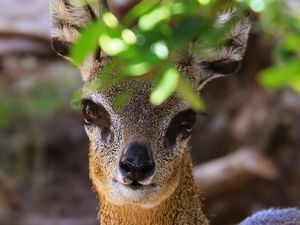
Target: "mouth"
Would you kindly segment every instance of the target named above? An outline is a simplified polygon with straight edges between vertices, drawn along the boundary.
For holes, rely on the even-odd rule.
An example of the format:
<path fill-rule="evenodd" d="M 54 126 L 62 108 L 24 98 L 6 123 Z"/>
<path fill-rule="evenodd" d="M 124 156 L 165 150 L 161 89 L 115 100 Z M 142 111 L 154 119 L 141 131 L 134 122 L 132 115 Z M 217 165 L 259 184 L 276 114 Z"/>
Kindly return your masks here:
<path fill-rule="evenodd" d="M 123 188 L 134 191 L 139 191 L 155 189 L 158 186 L 155 184 L 143 184 L 137 181 L 133 181 L 132 183 L 128 184 L 126 184 L 115 179 L 113 179 L 113 182 L 115 185 L 122 186 L 122 188 Z"/>
<path fill-rule="evenodd" d="M 113 179 L 110 184 L 111 194 L 111 202 L 117 205 L 126 205 L 130 204 L 137 205 L 144 208 L 150 208 L 157 204 L 157 196 L 160 190 L 160 187 L 156 184 L 150 184 L 144 185 L 138 182 L 133 182 L 130 184 L 125 184 L 115 179 Z"/>
<path fill-rule="evenodd" d="M 138 182 L 139 181 L 135 181 L 130 184 L 123 184 L 124 186 L 129 188 L 133 190 L 142 190 L 155 188 L 157 186 L 154 184 L 150 184 L 144 185 Z"/>
<path fill-rule="evenodd" d="M 112 180 L 112 185 L 116 191 L 118 193 L 122 195 L 122 196 L 126 196 L 128 197 L 130 196 L 134 198 L 136 197 L 140 197 L 155 193 L 157 192 L 159 188 L 158 185 L 151 183 L 153 184 L 143 184 L 137 181 L 135 181 L 129 184 L 126 184 L 117 180 L 113 179 L 115 180 Z"/>

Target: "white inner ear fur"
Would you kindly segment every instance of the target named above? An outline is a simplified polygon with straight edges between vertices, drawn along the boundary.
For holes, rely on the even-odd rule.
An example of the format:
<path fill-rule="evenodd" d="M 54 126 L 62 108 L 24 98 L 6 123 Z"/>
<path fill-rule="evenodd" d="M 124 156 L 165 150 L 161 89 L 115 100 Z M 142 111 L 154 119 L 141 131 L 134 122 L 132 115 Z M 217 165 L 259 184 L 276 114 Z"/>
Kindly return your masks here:
<path fill-rule="evenodd" d="M 52 23 L 51 36 L 60 40 L 71 43 L 74 42 L 79 35 L 79 32 L 73 26 L 79 27 L 83 27 L 91 21 L 91 17 L 84 7 L 72 6 L 68 6 L 61 0 L 50 0 L 50 6 L 52 18 Z M 72 2 L 70 0 L 70 5 Z"/>
<path fill-rule="evenodd" d="M 245 17 L 241 19 L 224 39 L 232 39 L 234 43 L 232 46 L 225 45 L 221 47 L 217 48 L 211 48 L 206 51 L 207 55 L 204 59 L 194 54 L 193 53 L 191 69 L 193 72 L 196 88 L 197 90 L 201 90 L 208 82 L 217 78 L 224 76 L 223 74 L 216 74 L 211 71 L 207 71 L 200 63 L 205 62 L 223 60 L 241 61 L 244 55 L 247 45 L 249 32 L 251 28 L 251 23 L 250 18 L 245 16 Z M 234 15 L 234 10 L 231 10 L 220 15 L 215 27 L 220 27 L 225 25 L 230 19 Z M 197 45 L 197 42 L 194 48 L 205 48 L 205 46 Z"/>
<path fill-rule="evenodd" d="M 233 46 L 224 46 L 220 48 L 210 49 L 210 56 L 209 60 L 216 60 L 229 59 L 237 61 L 241 61 L 244 55 L 245 50 L 247 45 L 248 38 L 250 29 L 251 29 L 251 23 L 249 18 L 245 17 L 240 20 L 230 32 L 228 36 L 225 38 L 234 40 L 235 45 Z M 235 11 L 231 11 L 224 14 L 220 15 L 218 22 L 218 26 L 223 26 L 232 16 L 234 12 Z"/>

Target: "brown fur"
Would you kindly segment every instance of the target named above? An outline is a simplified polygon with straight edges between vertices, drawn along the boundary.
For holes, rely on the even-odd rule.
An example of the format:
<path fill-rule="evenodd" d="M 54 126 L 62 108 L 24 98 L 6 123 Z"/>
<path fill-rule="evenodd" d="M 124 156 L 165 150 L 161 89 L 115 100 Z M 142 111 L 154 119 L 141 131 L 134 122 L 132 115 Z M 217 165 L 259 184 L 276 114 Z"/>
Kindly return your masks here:
<path fill-rule="evenodd" d="M 192 175 L 192 163 L 190 157 L 189 151 L 187 148 L 184 157 L 180 165 L 177 166 L 181 168 L 180 173 L 180 181 L 178 186 L 172 195 L 158 206 L 150 209 L 145 209 L 134 205 L 118 206 L 111 204 L 101 193 L 97 192 L 97 187 L 94 188 L 97 193 L 101 203 L 100 206 L 98 215 L 102 225 L 184 225 L 205 225 L 209 223 L 202 211 L 201 197 L 197 186 Z M 94 152 L 92 149 L 90 157 L 92 167 L 90 171 L 93 171 L 94 165 Z M 97 173 L 91 173 L 91 179 L 94 180 L 92 176 L 102 176 L 101 171 Z"/>

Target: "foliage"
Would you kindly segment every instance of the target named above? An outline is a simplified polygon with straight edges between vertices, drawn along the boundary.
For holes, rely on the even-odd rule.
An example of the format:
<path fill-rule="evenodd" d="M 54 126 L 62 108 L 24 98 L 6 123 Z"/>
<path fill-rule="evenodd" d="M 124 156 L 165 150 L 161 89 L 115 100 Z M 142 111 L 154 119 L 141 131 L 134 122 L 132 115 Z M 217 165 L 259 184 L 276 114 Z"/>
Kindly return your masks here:
<path fill-rule="evenodd" d="M 299 7 L 293 14 L 288 7 L 292 4 L 296 4 L 291 0 L 287 1 L 281 0 L 193 0 L 189 1 L 167 0 L 165 1 L 143 1 L 134 7 L 121 22 L 116 19 L 112 13 L 105 12 L 100 20 L 90 25 L 83 30 L 81 36 L 72 49 L 73 62 L 80 65 L 86 57 L 100 47 L 108 56 L 115 56 L 119 59 L 123 66 L 119 77 L 138 77 L 151 74 L 154 86 L 150 100 L 152 104 L 158 105 L 165 101 L 175 91 L 191 105 L 194 110 L 202 110 L 203 106 L 201 100 L 188 83 L 177 71 L 172 59 L 175 52 L 181 49 L 187 49 L 190 42 L 199 38 L 204 46 L 213 47 L 219 46 L 230 29 L 245 11 L 251 9 L 260 15 L 260 19 L 255 26 L 262 28 L 266 33 L 266 37 L 279 39 L 279 46 L 276 52 L 276 60 L 282 64 L 280 69 L 274 68 L 264 71 L 260 82 L 267 87 L 281 87 L 286 84 L 299 91 L 299 67 L 295 59 L 299 57 L 300 31 L 300 20 Z M 233 6 L 239 11 L 223 28 L 216 28 L 215 24 L 218 14 Z M 290 71 L 290 75 L 283 78 L 277 78 L 278 74 L 282 74 L 282 71 Z M 197 50 L 197 55 L 206 53 Z M 293 82 L 285 82 L 292 77 Z M 116 81 L 121 83 L 123 78 Z M 270 84 L 276 81 L 276 85 Z M 108 85 L 114 84 L 115 80 Z"/>
<path fill-rule="evenodd" d="M 276 90 L 285 87 L 291 88 L 295 91 L 300 93 L 300 63 L 299 59 L 300 55 L 300 3 L 296 0 L 291 0 L 287 1 L 270 1 L 261 14 L 261 17 L 259 25 L 264 32 L 266 41 L 273 42 L 275 46 L 274 55 L 274 66 L 261 72 L 261 76 L 259 80 L 262 85 L 273 90 Z"/>
<path fill-rule="evenodd" d="M 279 66 L 274 66 L 263 71 L 259 81 L 266 87 L 274 90 L 279 89 L 283 87 L 289 87 L 293 90 L 300 93 L 300 65 L 299 60 L 291 60 L 284 64 Z"/>
<path fill-rule="evenodd" d="M 216 29 L 214 25 L 217 15 L 217 9 L 224 8 L 228 4 L 216 4 L 221 2 L 217 1 L 205 5 L 206 10 L 200 7 L 201 3 L 194 1 L 166 1 L 161 4 L 157 1 L 143 1 L 131 10 L 121 23 L 109 12 L 104 13 L 101 19 L 95 23 L 90 25 L 83 30 L 80 38 L 74 46 L 72 50 L 73 60 L 76 64 L 81 64 L 87 55 L 95 50 L 99 46 L 108 56 L 116 56 L 123 66 L 121 77 L 126 78 L 126 76 L 137 77 L 151 74 L 151 78 L 154 82 L 154 86 L 150 100 L 152 104 L 158 105 L 165 101 L 175 91 L 190 103 L 193 108 L 198 111 L 203 109 L 203 105 L 199 97 L 181 76 L 175 67 L 172 59 L 174 52 L 180 49 L 186 49 L 189 43 L 201 34 L 201 40 L 208 45 L 216 45 L 221 43 L 224 33 L 228 31 L 229 27 L 221 29 Z M 115 84 L 115 81 L 106 80 L 105 82 L 109 85 Z M 137 20 L 137 26 L 132 26 Z M 103 77 L 106 75 L 101 72 Z"/>

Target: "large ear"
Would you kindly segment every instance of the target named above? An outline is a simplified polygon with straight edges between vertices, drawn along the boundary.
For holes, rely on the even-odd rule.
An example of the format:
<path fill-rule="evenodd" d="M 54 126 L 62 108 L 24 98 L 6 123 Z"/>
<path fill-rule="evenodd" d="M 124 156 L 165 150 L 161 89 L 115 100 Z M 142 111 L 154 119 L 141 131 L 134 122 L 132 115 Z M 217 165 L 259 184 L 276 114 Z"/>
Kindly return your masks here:
<path fill-rule="evenodd" d="M 93 21 L 97 20 L 98 15 L 94 12 L 99 12 L 100 8 L 95 11 L 95 7 L 100 7 L 98 3 L 103 6 L 102 10 L 107 7 L 105 0 L 100 0 L 93 5 L 85 3 L 88 0 L 50 0 L 50 7 L 52 22 L 51 32 L 52 42 L 52 47 L 57 53 L 65 58 L 70 59 L 70 48 L 73 43 L 77 40 L 80 35 L 80 30 L 86 26 Z M 87 81 L 90 76 L 92 70 L 99 60 L 101 56 L 100 49 L 96 54 L 89 57 L 80 66 L 82 77 L 84 81 Z"/>
<path fill-rule="evenodd" d="M 69 53 L 70 47 L 76 40 L 79 36 L 79 30 L 85 26 L 92 21 L 93 17 L 93 12 L 91 8 L 86 5 L 81 4 L 77 3 L 73 0 L 50 0 L 50 8 L 52 20 L 51 34 L 52 40 L 52 46 L 55 51 L 64 57 L 69 57 Z"/>
<path fill-rule="evenodd" d="M 217 48 L 213 49 L 206 49 L 206 57 L 201 57 L 195 53 L 195 48 L 205 48 L 205 46 L 201 46 L 201 44 L 192 44 L 191 46 L 192 50 L 183 57 L 182 56 L 178 58 L 179 68 L 184 68 L 184 69 L 192 80 L 194 85 L 197 90 L 201 90 L 208 82 L 216 78 L 232 74 L 236 72 L 239 68 L 245 52 L 247 44 L 249 33 L 251 26 L 251 22 L 250 17 L 244 16 L 232 29 L 227 36 L 223 45 Z M 218 27 L 222 26 L 233 16 L 234 10 L 230 11 L 220 15 L 217 24 Z"/>

